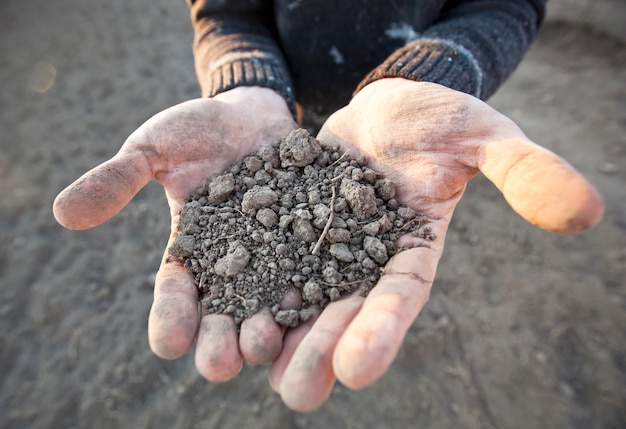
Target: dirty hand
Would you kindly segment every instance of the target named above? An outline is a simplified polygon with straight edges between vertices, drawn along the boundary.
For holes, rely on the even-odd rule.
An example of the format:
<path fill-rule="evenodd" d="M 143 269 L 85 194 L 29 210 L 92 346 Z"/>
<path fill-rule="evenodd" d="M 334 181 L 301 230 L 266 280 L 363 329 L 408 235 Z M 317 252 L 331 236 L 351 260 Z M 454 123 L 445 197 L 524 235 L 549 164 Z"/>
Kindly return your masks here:
<path fill-rule="evenodd" d="M 270 369 L 270 383 L 290 408 L 303 411 L 314 410 L 326 400 L 336 379 L 353 389 L 366 387 L 378 379 L 389 367 L 396 355 L 408 329 L 427 301 L 453 212 L 471 178 L 481 172 L 496 185 L 512 208 L 529 222 L 549 231 L 572 233 L 591 227 L 599 221 L 603 212 L 603 199 L 585 179 L 557 155 L 531 142 L 513 122 L 476 98 L 438 85 L 395 78 L 376 81 L 363 88 L 348 105 L 331 116 L 320 131 L 317 139 L 328 144 L 335 143 L 367 157 L 369 165 L 393 180 L 397 187 L 396 199 L 430 218 L 436 240 L 427 242 L 415 237 L 402 237 L 399 244 L 410 249 L 399 253 L 389 261 L 378 284 L 366 298 L 355 296 L 331 303 L 316 319 L 288 332 L 283 341 L 283 351 Z"/>
<path fill-rule="evenodd" d="M 114 216 L 152 179 L 159 181 L 165 189 L 172 217 L 170 244 L 176 236 L 179 214 L 187 198 L 206 178 L 224 171 L 234 163 L 266 143 L 274 143 L 297 127 L 283 98 L 272 90 L 258 87 L 239 87 L 208 99 L 196 99 L 172 107 L 152 117 L 132 134 L 113 158 L 89 171 L 59 194 L 54 203 L 55 218 L 65 227 L 78 230 L 94 227 Z M 282 345 L 281 332 L 269 311 L 263 310 L 243 323 L 239 337 L 231 316 L 211 315 L 198 320 L 198 293 L 192 277 L 177 258 L 170 258 L 166 251 L 156 278 L 154 300 L 149 319 L 149 342 L 154 352 L 162 358 L 175 359 L 185 354 L 196 340 L 196 365 L 201 374 L 211 381 L 222 381 L 233 377 L 239 372 L 244 358 L 253 363 L 268 363 L 279 354 Z"/>

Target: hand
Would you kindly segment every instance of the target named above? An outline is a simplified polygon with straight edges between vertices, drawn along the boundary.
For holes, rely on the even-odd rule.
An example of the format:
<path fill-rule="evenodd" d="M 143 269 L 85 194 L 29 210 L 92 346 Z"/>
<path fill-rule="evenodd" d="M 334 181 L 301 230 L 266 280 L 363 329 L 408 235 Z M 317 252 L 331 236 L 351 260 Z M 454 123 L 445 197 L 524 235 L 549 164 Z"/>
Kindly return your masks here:
<path fill-rule="evenodd" d="M 442 254 L 446 232 L 456 205 L 465 191 L 467 182 L 480 171 L 496 185 L 513 209 L 530 222 L 549 231 L 568 233 L 584 230 L 599 222 L 603 212 L 602 198 L 590 184 L 561 158 L 531 142 L 513 122 L 474 97 L 438 85 L 395 78 L 379 80 L 362 89 L 347 106 L 330 117 L 319 133 L 318 140 L 328 144 L 334 143 L 366 156 L 371 167 L 392 178 L 397 187 L 396 196 L 401 202 L 432 219 L 431 226 L 437 240 L 426 243 L 417 238 L 402 237 L 399 244 L 410 249 L 400 252 L 388 262 L 384 274 L 366 299 L 357 296 L 331 303 L 317 319 L 288 332 L 285 337 L 283 351 L 270 369 L 270 383 L 290 408 L 303 411 L 313 410 L 323 403 L 330 393 L 336 378 L 350 388 L 360 389 L 376 381 L 388 368 L 394 359 L 409 328 L 427 301 L 438 264 Z"/>
<path fill-rule="evenodd" d="M 272 90 L 258 87 L 241 87 L 220 94 L 211 99 L 197 99 L 174 106 L 154 116 L 133 133 L 114 157 L 85 174 L 58 195 L 54 204 L 54 214 L 59 223 L 71 229 L 87 229 L 102 223 L 116 214 L 152 179 L 158 180 L 165 189 L 172 217 L 170 244 L 176 236 L 179 214 L 187 198 L 207 177 L 224 171 L 237 161 L 266 143 L 274 143 L 297 127 L 284 100 Z M 253 363 L 268 363 L 277 356 L 282 346 L 281 331 L 268 310 L 263 310 L 243 323 L 239 337 L 232 317 L 221 315 L 204 316 L 198 323 L 198 291 L 191 275 L 176 258 L 170 258 L 166 251 L 156 278 L 154 299 L 149 318 L 149 340 L 152 350 L 161 358 L 174 359 L 186 353 L 196 340 L 196 365 L 201 374 L 211 381 L 222 381 L 233 377 L 239 372 L 244 358 Z"/>

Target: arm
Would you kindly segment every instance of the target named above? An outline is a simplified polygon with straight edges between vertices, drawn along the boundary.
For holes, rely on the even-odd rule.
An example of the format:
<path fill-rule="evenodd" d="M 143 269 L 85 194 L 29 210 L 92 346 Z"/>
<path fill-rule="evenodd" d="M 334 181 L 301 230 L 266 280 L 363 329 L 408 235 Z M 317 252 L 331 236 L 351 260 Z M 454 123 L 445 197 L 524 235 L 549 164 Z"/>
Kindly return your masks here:
<path fill-rule="evenodd" d="M 542 9 L 533 9 L 530 2 L 478 0 L 454 3 L 434 26 L 393 54 L 364 80 L 350 104 L 331 115 L 317 137 L 326 144 L 336 144 L 365 156 L 371 166 L 394 181 L 398 200 L 433 219 L 432 230 L 439 240 L 431 243 L 421 243 L 406 235 L 397 243 L 406 248 L 389 261 L 378 284 L 366 298 L 355 296 L 331 303 L 312 324 L 286 333 L 282 352 L 270 369 L 270 383 L 289 407 L 303 411 L 315 409 L 327 399 L 336 380 L 353 389 L 361 389 L 375 382 L 391 365 L 409 328 L 427 302 L 444 247 L 446 233 L 454 211 L 472 177 L 481 172 L 500 190 L 512 208 L 531 223 L 548 231 L 572 233 L 587 229 L 599 222 L 605 206 L 599 193 L 563 159 L 530 141 L 514 123 L 477 98 L 487 98 L 516 66 L 537 30 Z"/>
<path fill-rule="evenodd" d="M 207 0 L 188 0 L 191 11 L 191 18 L 194 31 L 194 42 L 193 47 L 196 72 L 202 91 L 202 96 L 209 97 L 240 86 L 258 86 L 273 89 L 284 98 L 293 114 L 295 110 L 295 104 L 291 81 L 285 61 L 271 33 L 272 29 L 271 2 L 249 1 L 230 1 L 214 2 Z"/>
<path fill-rule="evenodd" d="M 573 168 L 558 156 L 530 141 L 514 123 L 477 98 L 436 84 L 399 78 L 379 79 L 362 89 L 347 106 L 334 113 L 326 122 L 318 135 L 319 140 L 328 144 L 336 144 L 366 158 L 370 166 L 392 180 L 396 186 L 397 200 L 432 219 L 431 228 L 437 239 L 430 243 L 409 235 L 400 238 L 397 244 L 404 249 L 389 260 L 377 285 L 366 297 L 354 296 L 330 303 L 312 324 L 285 333 L 281 355 L 273 363 L 270 372 L 270 383 L 289 407 L 301 411 L 310 411 L 320 406 L 329 396 L 336 379 L 351 389 L 361 389 L 373 383 L 386 372 L 395 358 L 410 327 L 427 302 L 444 248 L 446 233 L 456 206 L 462 197 L 469 180 L 481 171 L 500 191 L 513 210 L 533 224 L 548 231 L 574 233 L 589 228 L 601 220 L 604 205 L 600 194 Z"/>
<path fill-rule="evenodd" d="M 191 5 L 197 34 L 195 46 L 198 75 L 205 97 L 188 101 L 164 110 L 147 121 L 131 134 L 114 157 L 89 171 L 59 194 L 54 203 L 54 215 L 62 225 L 72 229 L 86 229 L 96 226 L 117 214 L 147 182 L 154 178 L 164 187 L 172 216 L 171 241 L 177 236 L 178 215 L 187 197 L 208 177 L 220 173 L 237 161 L 264 144 L 276 142 L 297 127 L 287 104 L 290 85 L 288 80 L 280 78 L 284 66 L 281 59 L 272 55 L 273 44 L 260 25 L 251 25 L 263 15 L 251 8 L 233 6 L 234 14 L 208 18 L 208 9 L 200 9 L 201 2 Z M 197 288 L 186 269 L 166 252 L 156 277 L 153 302 L 148 325 L 150 347 L 158 356 L 168 359 L 180 357 L 196 343 L 196 364 L 200 372 L 210 380 L 224 380 L 236 376 L 244 359 L 253 363 L 271 362 L 282 346 L 281 333 L 268 311 L 259 313 L 243 323 L 239 335 L 232 318 L 212 315 L 198 318 Z M 243 28 L 250 23 L 250 32 L 239 36 L 234 33 L 239 24 Z M 255 43 L 261 39 L 267 44 L 265 53 L 261 51 L 263 43 Z"/>
<path fill-rule="evenodd" d="M 517 66 L 534 38 L 543 19 L 545 0 L 458 0 L 450 2 L 437 22 L 432 26 L 392 54 L 378 67 L 368 74 L 358 87 L 357 92 L 370 83 L 379 79 L 391 77 L 401 77 L 417 81 L 432 82 L 485 99 L 492 95 Z"/>

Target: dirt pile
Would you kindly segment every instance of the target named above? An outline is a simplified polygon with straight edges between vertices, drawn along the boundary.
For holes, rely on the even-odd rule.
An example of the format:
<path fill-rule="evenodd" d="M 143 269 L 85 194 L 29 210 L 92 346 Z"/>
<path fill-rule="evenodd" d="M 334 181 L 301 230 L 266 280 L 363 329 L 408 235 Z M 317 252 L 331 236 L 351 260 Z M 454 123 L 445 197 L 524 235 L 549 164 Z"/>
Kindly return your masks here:
<path fill-rule="evenodd" d="M 364 165 L 364 160 L 353 159 L 339 149 L 322 145 L 304 130 L 296 130 L 276 144 L 264 146 L 220 175 L 209 179 L 188 201 L 181 212 L 178 237 L 169 249 L 171 254 L 182 259 L 197 281 L 203 309 L 207 313 L 223 313 L 232 315 L 238 324 L 264 306 L 271 308 L 277 322 L 291 328 L 309 317 L 308 307 L 312 305 L 323 306 L 357 290 L 367 294 L 376 283 L 386 262 L 397 252 L 394 242 L 400 235 L 408 233 L 418 234 L 428 240 L 435 240 L 425 218 L 397 202 L 393 182 Z M 280 303 L 286 292 L 293 287 L 301 290 L 302 304 L 300 309 L 282 309 Z"/>

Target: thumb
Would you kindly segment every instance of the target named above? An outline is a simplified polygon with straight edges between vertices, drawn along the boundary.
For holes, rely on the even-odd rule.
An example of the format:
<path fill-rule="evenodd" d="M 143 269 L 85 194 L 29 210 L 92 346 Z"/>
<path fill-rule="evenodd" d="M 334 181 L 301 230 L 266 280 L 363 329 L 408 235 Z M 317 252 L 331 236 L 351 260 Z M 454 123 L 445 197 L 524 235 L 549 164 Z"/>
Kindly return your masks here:
<path fill-rule="evenodd" d="M 552 152 L 522 137 L 485 143 L 481 148 L 478 169 L 498 187 L 511 207 L 529 222 L 545 230 L 562 233 L 574 233 L 590 228 L 599 222 L 604 212 L 604 203 L 601 195 L 583 176 L 564 160 Z"/>
<path fill-rule="evenodd" d="M 109 160 L 86 173 L 65 189 L 56 197 L 53 207 L 53 212 L 57 221 L 66 228 L 77 230 L 82 230 L 94 227 L 106 221 L 115 215 L 130 202 L 137 192 L 153 178 L 153 174 L 145 157 L 140 152 L 134 151 L 132 152 L 120 152 Z"/>

